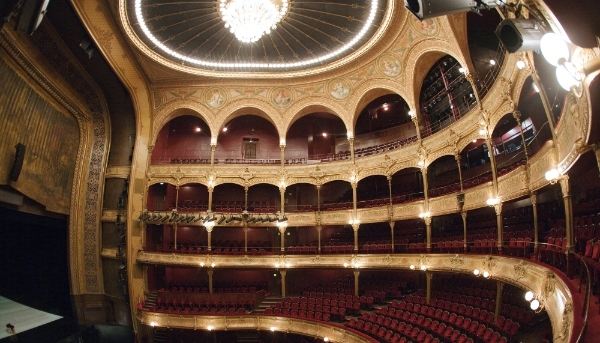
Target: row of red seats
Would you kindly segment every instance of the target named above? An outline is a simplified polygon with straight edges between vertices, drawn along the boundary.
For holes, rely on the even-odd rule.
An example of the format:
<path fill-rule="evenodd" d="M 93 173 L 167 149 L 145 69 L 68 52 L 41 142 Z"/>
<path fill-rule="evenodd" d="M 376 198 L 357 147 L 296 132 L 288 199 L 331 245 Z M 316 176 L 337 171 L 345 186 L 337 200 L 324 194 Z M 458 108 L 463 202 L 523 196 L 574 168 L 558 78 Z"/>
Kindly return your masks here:
<path fill-rule="evenodd" d="M 287 316 L 291 317 L 311 319 L 328 322 L 332 317 L 331 312 L 319 312 L 300 310 L 291 309 L 267 308 L 264 313 L 266 315 L 283 316 Z M 335 315 L 339 316 L 339 312 Z"/>
<path fill-rule="evenodd" d="M 225 308 L 227 307 L 213 308 L 208 308 L 201 305 L 203 304 L 193 304 L 193 306 L 154 306 L 149 309 L 145 309 L 143 302 L 137 307 L 141 310 L 150 310 L 154 312 L 174 313 L 189 314 L 221 315 L 227 315 L 246 314 L 246 309 L 243 307 L 233 308 L 235 307 Z"/>

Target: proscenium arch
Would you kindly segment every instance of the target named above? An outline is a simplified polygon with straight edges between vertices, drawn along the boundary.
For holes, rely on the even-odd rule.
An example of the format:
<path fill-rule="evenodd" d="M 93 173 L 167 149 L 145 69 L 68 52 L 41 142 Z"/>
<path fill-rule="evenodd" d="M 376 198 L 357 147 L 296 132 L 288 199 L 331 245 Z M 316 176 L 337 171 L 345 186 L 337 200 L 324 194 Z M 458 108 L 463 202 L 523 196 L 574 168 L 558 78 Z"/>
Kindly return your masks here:
<path fill-rule="evenodd" d="M 237 100 L 227 104 L 224 108 L 220 110 L 214 122 L 220 125 L 215 131 L 210 130 L 216 135 L 211 138 L 217 138 L 223 128 L 228 123 L 234 119 L 246 115 L 255 115 L 269 121 L 275 128 L 279 136 L 282 137 L 282 134 L 284 125 L 281 119 L 276 118 L 281 117 L 275 114 L 279 113 L 278 109 L 261 100 L 249 99 L 244 98 L 244 99 Z"/>
<path fill-rule="evenodd" d="M 341 119 L 347 130 L 350 128 L 349 123 L 349 118 L 343 114 L 347 113 L 347 109 L 337 102 L 319 97 L 312 97 L 304 98 L 296 103 L 287 111 L 283 115 L 285 122 L 284 126 L 286 138 L 289 130 L 296 121 L 305 116 L 317 112 L 322 112 L 331 114 Z"/>
<path fill-rule="evenodd" d="M 354 127 L 359 116 L 367 104 L 376 99 L 384 95 L 395 94 L 399 95 L 408 105 L 412 110 L 414 107 L 414 102 L 411 103 L 411 99 L 407 97 L 408 91 L 403 87 L 399 87 L 400 84 L 391 80 L 383 79 L 378 79 L 376 80 L 370 80 L 360 85 L 360 86 L 354 93 L 348 108 L 352 109 L 351 127 L 354 133 Z"/>
<path fill-rule="evenodd" d="M 196 106 L 189 102 L 180 100 L 169 105 L 156 113 L 156 118 L 153 122 L 152 132 L 152 136 L 150 141 L 152 145 L 155 145 L 159 134 L 163 127 L 169 123 L 172 120 L 178 117 L 189 115 L 197 117 L 203 120 L 209 128 L 211 134 L 215 132 L 214 123 L 209 119 L 211 118 L 202 114 L 211 112 L 205 106 Z"/>

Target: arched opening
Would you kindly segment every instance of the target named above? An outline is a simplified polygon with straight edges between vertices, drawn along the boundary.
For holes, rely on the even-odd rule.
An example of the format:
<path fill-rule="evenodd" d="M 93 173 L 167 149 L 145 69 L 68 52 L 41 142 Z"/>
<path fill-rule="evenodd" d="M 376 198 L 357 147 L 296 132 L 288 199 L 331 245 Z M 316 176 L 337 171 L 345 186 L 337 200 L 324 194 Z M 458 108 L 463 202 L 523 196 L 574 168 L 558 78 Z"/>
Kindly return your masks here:
<path fill-rule="evenodd" d="M 177 191 L 175 186 L 171 184 L 162 182 L 151 185 L 149 188 L 146 203 L 146 208 L 150 211 L 169 211 L 173 209 L 177 208 L 176 199 L 176 195 Z"/>
<path fill-rule="evenodd" d="M 425 122 L 425 130 L 421 133 L 422 137 L 427 137 L 437 132 L 455 122 L 467 113 L 476 103 L 476 98 L 471 85 L 467 80 L 465 76 L 465 68 L 452 56 L 446 55 L 439 59 L 431 68 L 424 78 L 419 98 L 421 113 Z"/>
<path fill-rule="evenodd" d="M 330 182 L 323 184 L 320 191 L 322 204 L 321 209 L 325 211 L 332 210 L 353 209 L 353 197 L 352 188 L 349 181 L 335 180 Z"/>
<path fill-rule="evenodd" d="M 236 184 L 227 183 L 215 186 L 213 192 L 212 211 L 222 213 L 240 213 L 246 208 L 244 187 Z"/>
<path fill-rule="evenodd" d="M 202 163 L 206 164 L 210 162 L 211 149 L 210 144 L 211 132 L 204 120 L 196 116 L 190 115 L 183 115 L 173 119 L 160 129 L 152 152 L 151 163 L 156 164 L 174 163 L 177 164 Z"/>
<path fill-rule="evenodd" d="M 378 206 L 382 206 L 390 204 L 390 187 L 386 176 L 378 175 L 373 175 L 359 180 L 357 187 L 357 208 L 368 208 Z"/>
<path fill-rule="evenodd" d="M 467 34 L 471 59 L 475 68 L 474 75 L 480 98 L 483 99 L 495 82 L 502 68 L 506 54 L 506 49 L 495 33 L 496 28 L 503 19 L 495 8 L 491 10 L 484 10 L 477 13 L 471 12 L 467 12 Z"/>
<path fill-rule="evenodd" d="M 419 200 L 424 198 L 424 188 L 421 170 L 417 168 L 407 168 L 396 172 L 392 176 L 392 198 L 393 204 L 408 202 Z"/>
<path fill-rule="evenodd" d="M 518 109 L 520 111 L 523 130 L 526 138 L 527 148 L 527 152 L 529 156 L 533 156 L 543 146 L 545 142 L 552 139 L 552 128 L 548 121 L 548 117 L 546 114 L 538 88 L 534 83 L 530 76 L 524 83 L 520 93 Z"/>
<path fill-rule="evenodd" d="M 279 135 L 277 130 L 271 122 L 257 115 L 246 114 L 235 118 L 230 121 L 223 127 L 219 133 L 217 140 L 217 147 L 215 153 L 215 163 L 259 164 L 279 164 L 281 156 L 279 145 Z"/>
<path fill-rule="evenodd" d="M 180 186 L 178 190 L 178 198 L 177 207 L 178 211 L 185 212 L 202 212 L 208 210 L 208 189 L 205 185 L 197 183 L 191 183 Z"/>
<path fill-rule="evenodd" d="M 512 112 L 503 116 L 496 125 L 491 135 L 494 153 L 496 161 L 496 172 L 499 177 L 509 172 L 526 163 L 526 151 L 522 148 L 526 145 L 527 139 L 531 140 L 534 136 L 535 129 L 530 118 L 520 118 L 522 121 L 520 126 Z"/>
<path fill-rule="evenodd" d="M 343 121 L 337 116 L 333 114 L 324 112 L 315 112 L 304 116 L 295 121 L 289 129 L 286 135 L 285 162 L 289 164 L 325 162 L 346 159 L 350 157 L 349 146 L 347 138 L 347 130 Z"/>
<path fill-rule="evenodd" d="M 446 155 L 437 159 L 427 166 L 427 172 L 429 197 L 434 197 L 456 192 L 460 191 L 460 179 L 458 169 L 458 164 L 454 156 Z"/>
<path fill-rule="evenodd" d="M 317 186 L 305 183 L 296 183 L 288 186 L 285 191 L 286 192 L 285 199 L 285 212 L 313 212 L 318 210 L 318 193 Z"/>
<path fill-rule="evenodd" d="M 365 156 L 383 152 L 403 146 L 416 141 L 417 137 L 416 128 L 411 119 L 409 114 L 410 108 L 404 99 L 396 94 L 388 94 L 376 98 L 364 107 L 357 118 L 354 129 L 354 149 L 357 157 Z"/>
<path fill-rule="evenodd" d="M 461 163 L 463 182 L 463 189 L 471 188 L 492 181 L 491 165 L 490 160 L 490 152 L 484 139 L 475 139 L 465 147 L 463 149 L 460 154 L 461 158 Z"/>

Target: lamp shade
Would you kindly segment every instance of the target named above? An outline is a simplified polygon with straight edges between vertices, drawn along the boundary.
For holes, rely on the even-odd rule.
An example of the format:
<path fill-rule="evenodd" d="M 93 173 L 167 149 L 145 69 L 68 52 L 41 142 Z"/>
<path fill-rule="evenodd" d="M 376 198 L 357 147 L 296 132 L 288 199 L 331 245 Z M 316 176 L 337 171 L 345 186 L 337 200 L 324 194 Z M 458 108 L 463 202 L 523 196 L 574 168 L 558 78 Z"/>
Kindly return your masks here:
<path fill-rule="evenodd" d="M 570 91 L 573 86 L 578 86 L 580 81 L 573 66 L 569 61 L 564 64 L 560 65 L 556 68 L 556 76 L 559 84 L 564 90 Z"/>
<path fill-rule="evenodd" d="M 540 43 L 540 47 L 542 54 L 547 61 L 551 64 L 555 66 L 559 66 L 559 61 L 562 57 L 566 60 L 570 59 L 569 58 L 569 48 L 566 42 L 558 35 L 554 33 L 546 33 L 541 39 Z"/>

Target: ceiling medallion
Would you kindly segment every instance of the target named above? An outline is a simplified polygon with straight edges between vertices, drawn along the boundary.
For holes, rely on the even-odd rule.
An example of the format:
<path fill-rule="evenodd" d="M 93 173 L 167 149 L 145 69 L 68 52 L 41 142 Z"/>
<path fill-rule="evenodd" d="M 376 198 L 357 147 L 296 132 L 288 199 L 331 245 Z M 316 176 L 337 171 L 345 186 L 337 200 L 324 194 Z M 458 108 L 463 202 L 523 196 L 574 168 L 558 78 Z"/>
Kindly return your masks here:
<path fill-rule="evenodd" d="M 288 0 L 220 0 L 220 11 L 222 18 L 225 22 L 225 27 L 230 29 L 237 39 L 243 42 L 256 42 L 265 34 L 269 34 L 271 29 L 276 29 L 278 22 L 286 15 L 288 8 Z"/>
<path fill-rule="evenodd" d="M 323 66 L 357 52 L 382 24 L 382 18 L 389 18 L 385 11 L 389 1 L 383 0 L 365 0 L 357 4 L 350 4 L 342 0 L 325 3 L 315 0 L 296 2 L 284 0 L 206 0 L 165 3 L 158 0 L 131 0 L 133 15 L 129 23 L 149 49 L 185 67 L 191 67 L 216 72 L 220 71 L 283 72 Z"/>

